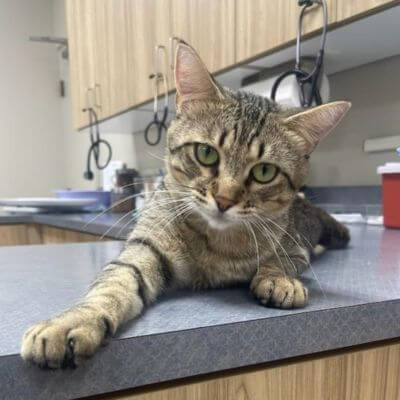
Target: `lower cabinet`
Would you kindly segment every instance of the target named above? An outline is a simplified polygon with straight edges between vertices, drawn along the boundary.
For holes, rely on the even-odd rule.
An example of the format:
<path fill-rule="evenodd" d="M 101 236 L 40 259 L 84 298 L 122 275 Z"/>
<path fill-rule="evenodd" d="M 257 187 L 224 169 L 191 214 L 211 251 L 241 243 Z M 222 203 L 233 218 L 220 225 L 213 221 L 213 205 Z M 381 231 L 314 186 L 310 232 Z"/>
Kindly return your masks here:
<path fill-rule="evenodd" d="M 0 246 L 32 245 L 37 244 L 64 243 L 93 242 L 103 240 L 112 240 L 109 238 L 101 238 L 101 236 L 70 230 L 52 227 L 51 226 L 35 224 L 16 224 L 12 225 L 0 225 Z"/>

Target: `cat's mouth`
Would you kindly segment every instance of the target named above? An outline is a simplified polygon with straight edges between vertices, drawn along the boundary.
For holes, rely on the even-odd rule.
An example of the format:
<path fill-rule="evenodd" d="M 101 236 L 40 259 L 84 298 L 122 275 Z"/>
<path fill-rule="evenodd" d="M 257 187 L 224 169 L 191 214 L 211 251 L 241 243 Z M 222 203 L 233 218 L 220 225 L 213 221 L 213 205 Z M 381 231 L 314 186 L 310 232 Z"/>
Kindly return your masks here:
<path fill-rule="evenodd" d="M 211 228 L 219 230 L 223 230 L 228 229 L 237 224 L 239 221 L 238 219 L 227 213 L 223 213 L 218 210 L 211 210 L 199 207 L 198 210 L 200 215 L 207 221 Z"/>

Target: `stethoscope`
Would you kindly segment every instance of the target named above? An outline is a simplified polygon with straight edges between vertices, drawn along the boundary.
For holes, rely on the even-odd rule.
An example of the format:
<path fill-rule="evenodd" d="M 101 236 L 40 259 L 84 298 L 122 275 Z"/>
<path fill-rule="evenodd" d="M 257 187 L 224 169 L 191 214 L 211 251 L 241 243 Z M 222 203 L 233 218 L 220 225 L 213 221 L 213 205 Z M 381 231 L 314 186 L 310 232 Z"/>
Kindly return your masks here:
<path fill-rule="evenodd" d="M 153 117 L 153 118 L 146 127 L 144 131 L 144 138 L 147 144 L 153 146 L 157 145 L 161 139 L 163 131 L 166 132 L 168 128 L 166 122 L 168 117 L 169 109 L 168 81 L 167 74 L 160 71 L 159 58 L 160 51 L 163 51 L 166 57 L 166 51 L 165 46 L 155 46 L 154 56 L 155 74 L 150 75 L 150 79 L 153 79 L 154 85 Z M 162 110 L 159 110 L 158 100 L 159 94 L 159 83 L 161 80 L 163 84 L 164 94 L 164 105 Z M 153 141 L 150 137 L 150 130 L 155 127 L 156 129 L 156 136 Z"/>
<path fill-rule="evenodd" d="M 287 71 L 285 72 L 276 79 L 271 90 L 271 99 L 275 101 L 277 91 L 279 86 L 284 79 L 291 75 L 295 75 L 299 88 L 300 103 L 302 107 L 310 107 L 314 103 L 318 105 L 322 104 L 322 100 L 318 85 L 323 64 L 324 52 L 326 43 L 328 16 L 326 0 L 299 0 L 298 2 L 299 6 L 303 6 L 299 16 L 296 45 L 296 61 L 293 70 Z M 301 60 L 301 52 L 302 30 L 303 20 L 306 9 L 313 5 L 315 3 L 320 4 L 323 9 L 323 27 L 321 37 L 320 48 L 317 55 L 313 70 L 308 73 L 302 69 Z"/>
<path fill-rule="evenodd" d="M 86 170 L 83 175 L 85 179 L 90 180 L 94 179 L 94 175 L 91 169 L 91 160 L 92 154 L 95 161 L 95 164 L 98 170 L 102 170 L 106 168 L 110 162 L 112 157 L 112 149 L 110 143 L 100 137 L 98 118 L 96 111 L 92 107 L 87 107 L 81 111 L 88 112 L 89 118 L 89 124 L 90 140 L 91 144 L 88 151 L 87 156 L 87 161 Z M 100 164 L 100 146 L 103 145 L 107 148 L 108 154 L 105 164 Z M 93 130 L 93 124 L 96 127 Z"/>

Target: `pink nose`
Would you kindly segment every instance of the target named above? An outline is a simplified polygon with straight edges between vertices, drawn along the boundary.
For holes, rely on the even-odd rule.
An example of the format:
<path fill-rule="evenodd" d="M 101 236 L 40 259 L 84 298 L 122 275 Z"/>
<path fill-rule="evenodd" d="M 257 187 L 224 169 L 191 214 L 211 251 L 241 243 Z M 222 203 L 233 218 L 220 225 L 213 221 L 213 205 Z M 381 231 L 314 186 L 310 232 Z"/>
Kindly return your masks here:
<path fill-rule="evenodd" d="M 233 200 L 220 196 L 214 196 L 217 206 L 220 212 L 224 212 L 236 204 L 237 203 Z"/>

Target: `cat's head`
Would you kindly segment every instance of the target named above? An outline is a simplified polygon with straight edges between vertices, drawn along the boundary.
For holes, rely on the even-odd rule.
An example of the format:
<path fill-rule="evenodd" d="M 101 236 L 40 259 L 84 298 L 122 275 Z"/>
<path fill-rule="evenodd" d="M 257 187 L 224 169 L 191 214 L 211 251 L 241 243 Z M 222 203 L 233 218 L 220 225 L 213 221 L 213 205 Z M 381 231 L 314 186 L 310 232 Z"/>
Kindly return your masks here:
<path fill-rule="evenodd" d="M 177 46 L 175 70 L 177 115 L 169 127 L 167 156 L 168 180 L 177 192 L 185 192 L 190 196 L 192 209 L 204 217 L 213 228 L 224 229 L 252 218 L 263 215 L 273 218 L 286 211 L 306 179 L 310 155 L 320 140 L 336 126 L 351 106 L 348 102 L 336 102 L 305 110 L 284 110 L 265 98 L 245 92 L 236 92 L 220 87 L 212 77 L 194 50 L 186 44 L 182 43 Z"/>

